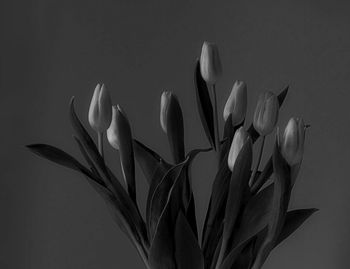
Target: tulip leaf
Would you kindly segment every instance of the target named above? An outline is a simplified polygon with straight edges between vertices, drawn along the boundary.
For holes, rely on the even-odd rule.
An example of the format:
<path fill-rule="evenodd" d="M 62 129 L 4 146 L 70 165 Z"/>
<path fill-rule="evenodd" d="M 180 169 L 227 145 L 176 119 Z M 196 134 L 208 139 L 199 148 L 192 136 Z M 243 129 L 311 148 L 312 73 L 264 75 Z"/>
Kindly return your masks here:
<path fill-rule="evenodd" d="M 78 145 L 80 151 L 87 163 L 90 167 L 91 171 L 98 177 L 100 178 L 100 174 L 99 174 L 98 170 L 93 162 L 86 151 L 79 138 L 73 135 L 73 137 Z M 101 179 L 102 185 L 105 185 L 103 181 Z"/>
<path fill-rule="evenodd" d="M 76 170 L 84 174 L 90 184 L 104 199 L 112 208 L 113 216 L 115 216 L 117 222 L 120 227 L 127 235 L 130 239 L 134 235 L 133 244 L 139 244 L 142 248 L 142 241 L 140 237 L 139 238 L 139 233 L 136 227 L 137 222 L 128 214 L 127 209 L 121 210 L 115 210 L 117 206 L 117 209 L 123 207 L 122 203 L 106 188 L 104 182 L 100 179 L 94 175 L 74 158 L 68 154 L 61 150 L 52 146 L 44 144 L 35 144 L 27 146 L 32 152 L 42 157 L 66 167 Z"/>
<path fill-rule="evenodd" d="M 273 172 L 273 167 L 272 158 L 270 158 L 267 162 L 263 170 L 257 177 L 253 184 L 252 183 L 251 191 L 253 194 L 257 193 L 260 189 L 266 182 L 269 179 Z"/>
<path fill-rule="evenodd" d="M 287 95 L 289 89 L 289 85 L 287 85 L 280 93 L 278 96 L 278 98 L 279 106 L 281 107 Z"/>
<path fill-rule="evenodd" d="M 104 182 L 93 174 L 92 172 L 85 167 L 78 161 L 73 157 L 67 153 L 53 146 L 52 146 L 45 144 L 31 144 L 33 145 L 28 145 L 27 148 L 39 156 L 66 167 L 80 172 L 99 183 L 99 184 L 104 185 Z"/>
<path fill-rule="evenodd" d="M 274 185 L 273 197 L 271 209 L 271 213 L 268 224 L 266 236 L 259 249 L 256 259 L 254 263 L 253 268 L 261 268 L 275 244 L 275 243 L 279 236 L 283 227 L 288 207 L 290 196 L 291 189 L 291 185 L 290 168 L 282 156 L 277 142 L 276 141 L 273 156 L 273 167 L 275 176 Z"/>
<path fill-rule="evenodd" d="M 177 267 L 177 269 L 204 269 L 204 263 L 203 256 L 196 237 L 193 233 L 192 229 L 186 218 L 182 212 L 180 211 L 177 218 L 175 228 L 175 256 Z"/>
<path fill-rule="evenodd" d="M 147 221 L 149 233 L 150 238 L 153 238 L 154 233 L 162 211 L 163 211 L 169 195 L 170 191 L 173 187 L 175 182 L 179 181 L 186 183 L 187 176 L 187 168 L 198 153 L 209 150 L 210 149 L 195 149 L 188 153 L 185 161 L 181 163 L 174 166 L 167 171 L 161 179 L 158 184 L 155 188 L 152 194 L 150 192 L 148 198 L 146 210 Z M 185 210 L 187 210 L 190 200 L 186 201 L 182 201 Z M 180 186 L 182 187 L 182 192 L 184 192 L 185 184 Z M 182 199 L 182 195 L 180 195 L 179 199 Z"/>
<path fill-rule="evenodd" d="M 184 136 L 184 128 L 182 111 L 177 97 L 173 94 L 169 101 L 166 120 L 167 135 L 171 153 L 173 157 L 174 163 L 179 163 L 183 161 L 185 157 Z"/>
<path fill-rule="evenodd" d="M 128 192 L 131 198 L 136 205 L 136 194 L 135 171 L 135 166 L 133 145 L 133 141 L 131 129 L 129 122 L 127 118 L 123 112 L 118 108 L 118 110 L 116 113 L 116 118 L 117 130 L 119 141 L 119 148 L 120 160 L 122 169 L 122 173 L 126 183 Z"/>
<path fill-rule="evenodd" d="M 203 253 L 205 261 L 205 268 L 210 268 L 215 265 L 218 258 L 221 247 L 222 241 L 223 223 L 223 216 L 221 219 L 215 222 L 214 223 L 208 238 L 204 247 L 203 248 Z"/>
<path fill-rule="evenodd" d="M 252 197 L 248 202 L 244 209 L 237 234 L 236 238 L 234 240 L 233 246 L 237 246 L 253 237 L 261 231 L 267 226 L 269 220 L 273 195 L 274 184 L 271 184 L 265 188 Z"/>
<path fill-rule="evenodd" d="M 251 138 L 253 143 L 258 139 L 260 135 L 255 129 L 253 125 L 254 124 L 251 124 L 247 131 L 249 134 Z M 289 89 L 289 86 L 286 86 L 280 93 L 277 97 L 278 99 L 279 106 L 281 107 L 285 99 Z"/>
<path fill-rule="evenodd" d="M 286 218 L 281 232 L 275 244 L 275 246 L 276 246 L 288 237 L 300 227 L 312 214 L 318 211 L 318 209 L 312 208 L 308 209 L 302 209 L 294 210 L 287 212 Z"/>
<path fill-rule="evenodd" d="M 146 146 L 138 140 L 134 139 L 134 150 L 135 156 L 150 186 L 152 185 L 153 180 L 159 178 L 159 177 L 159 176 L 155 176 L 161 171 L 164 173 L 171 168 L 171 165 L 168 163 L 159 155 L 154 151 Z M 162 178 L 162 176 L 161 175 L 160 178 Z M 157 183 L 159 183 L 159 179 Z"/>
<path fill-rule="evenodd" d="M 226 201 L 230 182 L 231 174 L 232 174 L 227 165 L 228 152 L 227 150 L 225 156 L 220 164 L 219 169 L 214 180 L 212 187 L 212 192 L 204 224 L 203 228 L 202 237 L 202 244 L 206 249 L 208 242 L 207 242 L 211 233 L 211 231 L 214 227 L 218 227 L 218 225 L 214 225 L 215 222 L 219 222 L 223 220 L 224 216 Z"/>
<path fill-rule="evenodd" d="M 214 120 L 212 103 L 210 97 L 208 89 L 206 83 L 203 79 L 200 72 L 200 64 L 198 58 L 197 60 L 195 70 L 194 78 L 194 82 L 196 90 L 196 98 L 197 106 L 203 128 L 211 146 L 215 148 Z"/>
<path fill-rule="evenodd" d="M 232 114 L 230 114 L 226 120 L 225 122 L 224 129 L 223 138 L 227 138 L 231 141 L 233 137 L 235 132 L 235 128 L 232 123 Z"/>
<path fill-rule="evenodd" d="M 248 188 L 248 183 L 249 181 L 252 162 L 252 144 L 250 139 L 248 139 L 240 151 L 234 164 L 234 165 L 230 182 L 225 212 L 225 218 L 223 235 L 222 248 L 220 254 L 223 258 L 227 252 L 227 249 L 229 241 L 233 236 L 233 232 L 235 228 L 241 208 L 243 201 L 244 195 Z M 220 255 L 219 260 L 220 262 Z"/>
<path fill-rule="evenodd" d="M 191 227 L 194 234 L 197 240 L 198 238 L 198 233 L 196 217 L 196 213 L 195 202 L 193 193 L 192 192 L 190 197 L 189 204 L 189 205 L 186 211 L 186 217 L 188 222 Z"/>
<path fill-rule="evenodd" d="M 186 160 L 172 168 L 167 174 L 171 173 L 173 171 L 176 177 L 177 172 L 181 173 L 175 178 L 171 187 L 167 195 L 167 200 L 161 213 L 157 224 L 155 228 L 153 239 L 151 241 L 151 245 L 149 253 L 149 261 L 152 269 L 161 269 L 165 268 L 174 269 L 176 268 L 176 263 L 174 254 L 175 252 L 175 240 L 174 235 L 176 219 L 180 211 L 183 210 L 182 201 L 181 197 L 182 193 L 183 182 L 185 178 L 183 171 L 185 166 L 189 160 L 187 157 Z M 164 195 L 164 193 L 159 190 L 163 189 L 160 185 L 165 185 L 164 190 L 168 187 L 166 183 L 170 180 L 162 180 L 158 187 L 156 192 L 160 191 L 159 194 Z M 154 198 L 152 201 L 156 201 Z"/>
<path fill-rule="evenodd" d="M 177 165 L 172 168 L 167 172 L 159 183 L 154 192 L 150 200 L 149 211 L 148 219 L 147 220 L 149 232 L 149 236 L 152 241 L 161 213 L 162 213 L 167 202 L 169 193 L 177 179 L 177 178 L 185 176 L 184 169 L 186 162 L 184 162 Z"/>

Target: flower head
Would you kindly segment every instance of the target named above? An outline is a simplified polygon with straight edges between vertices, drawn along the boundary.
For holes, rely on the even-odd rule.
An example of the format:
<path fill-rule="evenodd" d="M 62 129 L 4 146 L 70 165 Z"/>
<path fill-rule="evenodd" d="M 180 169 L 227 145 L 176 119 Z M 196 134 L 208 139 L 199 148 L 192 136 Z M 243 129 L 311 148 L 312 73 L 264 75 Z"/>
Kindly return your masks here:
<path fill-rule="evenodd" d="M 224 108 L 224 110 L 223 115 L 225 122 L 231 113 L 232 115 L 232 122 L 233 126 L 235 126 L 243 122 L 244 119 L 246 115 L 247 105 L 247 88 L 246 84 L 242 81 L 235 81 L 230 95 L 227 100 L 226 104 Z"/>
<path fill-rule="evenodd" d="M 232 141 L 228 157 L 228 166 L 231 171 L 233 171 L 234 165 L 239 154 L 245 143 L 250 139 L 248 133 L 243 129 L 245 128 L 241 127 L 236 131 Z"/>
<path fill-rule="evenodd" d="M 107 130 L 111 122 L 112 116 L 112 104 L 110 95 L 107 89 L 104 84 L 101 86 L 97 83 L 90 105 L 88 117 L 90 125 L 95 131 L 101 133 Z"/>
<path fill-rule="evenodd" d="M 273 92 L 268 91 L 260 95 L 255 111 L 254 115 L 253 124 L 256 130 L 260 135 L 265 136 L 273 131 L 278 119 L 279 109 L 279 105 L 277 96 Z"/>
<path fill-rule="evenodd" d="M 290 166 L 300 163 L 302 159 L 304 150 L 305 130 L 305 125 L 303 119 L 299 118 L 292 117 L 289 121 L 284 131 L 280 146 L 282 155 Z"/>
<path fill-rule="evenodd" d="M 204 41 L 202 48 L 200 60 L 200 68 L 201 74 L 204 80 L 209 84 L 215 84 L 219 77 L 221 76 L 222 72 L 222 68 L 217 45 L 213 43 L 205 42 Z"/>

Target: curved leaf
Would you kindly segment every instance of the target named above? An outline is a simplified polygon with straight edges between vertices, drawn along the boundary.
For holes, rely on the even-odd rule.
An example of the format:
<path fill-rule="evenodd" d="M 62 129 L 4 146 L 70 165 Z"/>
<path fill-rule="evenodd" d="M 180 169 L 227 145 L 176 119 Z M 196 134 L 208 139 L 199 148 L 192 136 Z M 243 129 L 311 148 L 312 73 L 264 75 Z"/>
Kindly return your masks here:
<path fill-rule="evenodd" d="M 150 200 L 149 213 L 149 217 L 147 220 L 149 232 L 150 241 L 152 241 L 160 216 L 163 211 L 168 200 L 169 193 L 172 188 L 174 184 L 180 176 L 184 177 L 184 173 L 183 173 L 186 161 L 175 166 L 168 171 L 164 176 L 156 188 Z"/>
<path fill-rule="evenodd" d="M 225 218 L 222 245 L 218 261 L 220 264 L 228 251 L 228 246 L 229 242 L 233 237 L 233 232 L 235 228 L 241 208 L 242 203 L 244 195 L 248 188 L 248 183 L 249 181 L 252 162 L 252 143 L 250 139 L 244 144 L 244 145 L 238 155 L 234 165 L 230 183 L 225 212 Z"/>
<path fill-rule="evenodd" d="M 275 244 L 275 247 L 284 240 L 297 230 L 312 214 L 318 211 L 319 210 L 315 208 L 312 208 L 308 209 L 302 209 L 294 210 L 287 212 L 286 218 L 281 232 Z"/>
<path fill-rule="evenodd" d="M 177 97 L 173 94 L 169 101 L 167 108 L 166 123 L 167 135 L 171 153 L 173 157 L 174 163 L 179 163 L 183 161 L 185 157 L 184 135 L 184 131 L 183 116 L 180 104 Z"/>
<path fill-rule="evenodd" d="M 214 122 L 213 113 L 213 109 L 208 89 L 206 83 L 203 79 L 200 72 L 200 64 L 197 58 L 194 76 L 194 82 L 196 90 L 196 96 L 197 106 L 203 128 L 211 146 L 215 148 Z"/>
<path fill-rule="evenodd" d="M 175 226 L 176 219 L 180 210 L 183 210 L 182 201 L 182 191 L 183 181 L 186 177 L 179 175 L 175 180 L 167 196 L 167 200 L 165 205 L 159 217 L 159 220 L 155 228 L 153 240 L 151 241 L 151 245 L 149 255 L 149 259 L 150 265 L 152 269 L 165 269 L 163 268 L 176 269 L 176 263 L 174 254 L 175 250 L 175 240 L 174 236 Z M 183 162 L 175 167 L 179 167 L 184 166 L 189 160 L 188 158 Z M 177 170 L 174 167 L 173 171 Z M 179 170 L 184 171 L 183 168 Z"/>
<path fill-rule="evenodd" d="M 116 118 L 115 121 L 117 126 L 116 130 L 119 141 L 119 150 L 120 160 L 122 171 L 123 176 L 127 186 L 127 190 L 131 198 L 136 205 L 136 193 L 135 170 L 135 165 L 133 145 L 133 141 L 131 129 L 130 124 L 126 116 L 122 110 L 118 107 L 117 111 L 115 114 Z"/>
<path fill-rule="evenodd" d="M 99 183 L 103 185 L 104 183 L 89 170 L 73 157 L 67 153 L 53 146 L 52 146 L 45 144 L 30 144 L 32 145 L 27 145 L 27 148 L 34 153 L 39 156 L 66 167 L 80 172 Z"/>
<path fill-rule="evenodd" d="M 291 177 L 290 168 L 282 156 L 278 145 L 276 141 L 273 156 L 273 167 L 275 176 L 274 185 L 273 201 L 272 203 L 271 214 L 268 225 L 267 233 L 265 238 L 257 254 L 257 256 L 252 268 L 253 269 L 260 269 L 264 263 L 275 244 L 275 243 L 279 236 L 283 226 L 288 207 L 290 197 L 291 189 Z"/>
<path fill-rule="evenodd" d="M 171 165 L 168 163 L 159 155 L 154 151 L 146 146 L 138 140 L 134 139 L 134 150 L 135 156 L 150 186 L 152 185 L 153 178 L 154 179 L 160 178 L 159 177 L 154 175 L 158 174 L 160 170 L 164 173 L 171 168 Z"/>
<path fill-rule="evenodd" d="M 202 253 L 197 240 L 186 218 L 180 210 L 176 221 L 175 232 L 175 256 L 177 267 L 177 269 L 204 269 L 204 262 Z"/>

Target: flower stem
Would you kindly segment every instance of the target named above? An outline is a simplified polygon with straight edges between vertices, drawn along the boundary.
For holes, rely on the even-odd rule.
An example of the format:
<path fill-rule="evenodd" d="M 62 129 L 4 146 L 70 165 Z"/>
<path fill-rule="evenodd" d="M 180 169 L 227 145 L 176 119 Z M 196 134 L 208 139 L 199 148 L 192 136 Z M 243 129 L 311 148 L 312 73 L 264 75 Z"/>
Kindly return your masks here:
<path fill-rule="evenodd" d="M 103 132 L 99 132 L 97 133 L 98 135 L 98 148 L 99 152 L 102 157 L 103 158 L 104 158 L 103 143 Z"/>
<path fill-rule="evenodd" d="M 215 139 L 215 143 L 217 158 L 218 168 L 220 164 L 220 138 L 219 133 L 218 114 L 217 103 L 216 88 L 214 83 L 212 86 L 213 97 L 214 103 L 214 125 Z"/>
<path fill-rule="evenodd" d="M 267 136 L 262 136 L 262 140 L 260 146 L 258 158 L 256 165 L 252 173 L 249 184 L 251 187 L 255 182 L 255 177 L 259 167 L 262 157 L 263 149 L 265 142 L 265 137 Z"/>

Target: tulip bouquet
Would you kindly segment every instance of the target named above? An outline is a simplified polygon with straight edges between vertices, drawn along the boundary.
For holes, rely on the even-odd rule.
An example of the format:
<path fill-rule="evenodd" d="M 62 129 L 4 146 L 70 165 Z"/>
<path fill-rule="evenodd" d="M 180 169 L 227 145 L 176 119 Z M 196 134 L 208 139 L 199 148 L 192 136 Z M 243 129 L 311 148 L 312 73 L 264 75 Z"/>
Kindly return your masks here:
<path fill-rule="evenodd" d="M 43 144 L 35 144 L 27 146 L 31 151 L 45 158 L 81 173 L 87 181 L 104 199 L 118 225 L 131 241 L 148 269 L 260 269 L 273 249 L 299 227 L 316 209 L 305 209 L 289 210 L 288 207 L 292 189 L 302 162 L 306 126 L 301 118 L 291 118 L 281 136 L 277 130 L 273 151 L 265 165 L 261 164 L 263 154 L 265 137 L 273 132 L 277 123 L 279 111 L 288 91 L 288 86 L 277 95 L 271 91 L 261 94 L 256 107 L 252 124 L 246 129 L 247 87 L 243 81 L 236 81 L 223 111 L 224 129 L 220 135 L 216 93 L 216 83 L 222 73 L 221 64 L 217 47 L 213 44 L 205 42 L 202 48 L 201 58 L 197 60 L 194 72 L 194 80 L 197 105 L 202 125 L 210 145 L 209 148 L 186 151 L 184 144 L 184 132 L 183 115 L 179 101 L 173 92 L 164 92 L 161 97 L 160 124 L 168 139 L 172 158 L 171 162 L 166 160 L 153 150 L 134 138 L 129 120 L 120 106 L 113 106 L 108 90 L 104 85 L 97 85 L 92 98 L 88 117 L 90 125 L 97 134 L 97 144 L 89 134 L 76 114 L 74 106 L 74 97 L 70 103 L 70 118 L 76 134 L 74 138 L 85 162 L 85 164 L 58 148 Z M 196 202 L 194 197 L 191 179 L 191 163 L 198 154 L 214 150 L 217 161 L 215 165 L 216 173 L 212 186 L 211 195 L 202 231 L 198 231 L 196 216 Z M 137 161 L 149 185 L 145 216 L 141 214 L 137 199 L 135 173 L 135 160 Z M 119 154 L 123 181 L 119 180 L 107 165 L 103 151 L 103 141 L 106 134 L 109 143 Z"/>

